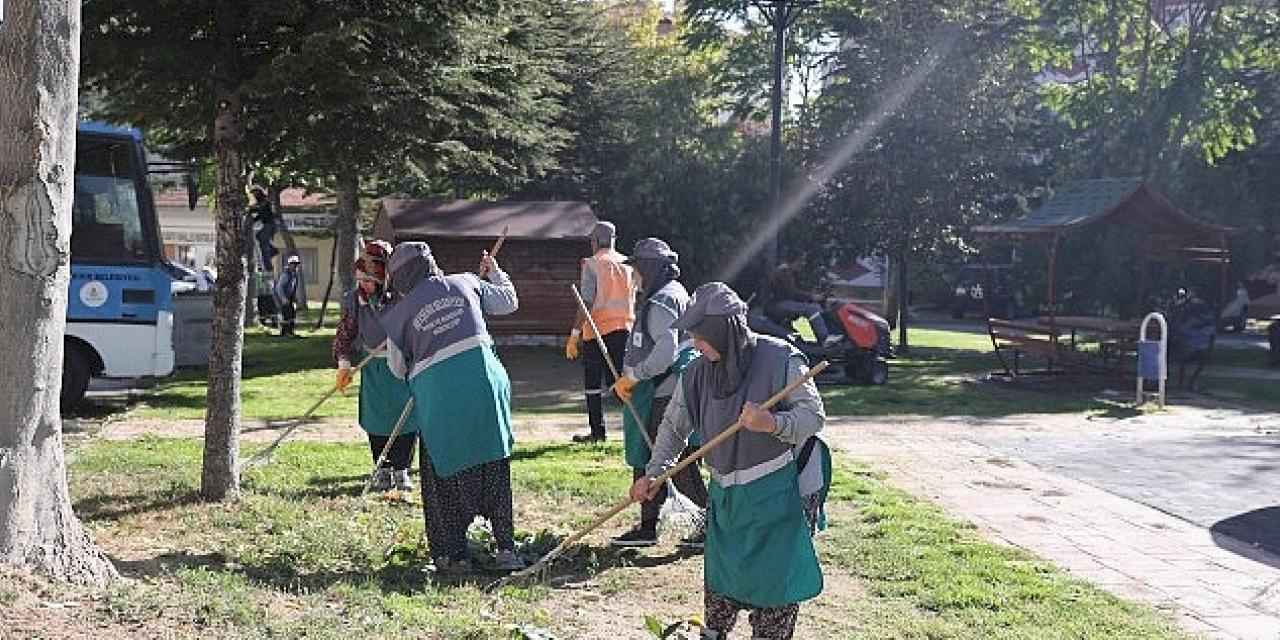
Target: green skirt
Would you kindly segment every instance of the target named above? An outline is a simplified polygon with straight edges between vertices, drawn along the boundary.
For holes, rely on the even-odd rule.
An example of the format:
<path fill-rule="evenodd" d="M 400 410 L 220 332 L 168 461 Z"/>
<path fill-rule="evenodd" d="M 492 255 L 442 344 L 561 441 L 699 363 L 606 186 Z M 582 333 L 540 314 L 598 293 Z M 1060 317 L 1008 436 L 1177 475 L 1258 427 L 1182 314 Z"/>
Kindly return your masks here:
<path fill-rule="evenodd" d="M 455 355 L 424 370 L 408 382 L 415 401 L 414 413 L 418 423 L 422 447 L 430 456 L 436 474 L 444 479 L 477 465 L 506 458 L 511 455 L 514 443 L 511 427 L 511 386 L 505 370 L 491 346 L 479 346 Z"/>
<path fill-rule="evenodd" d="M 626 463 L 634 469 L 645 469 L 650 460 L 651 452 L 642 431 L 649 420 L 656 389 L 653 379 L 641 381 L 633 388 L 631 402 L 642 421 L 638 426 L 629 409 L 623 408 L 624 451 Z M 676 361 L 668 370 L 666 375 L 679 377 L 691 361 L 699 355 L 695 348 L 686 348 L 679 353 Z M 695 431 L 688 444 L 695 446 L 700 446 L 700 439 Z"/>
<path fill-rule="evenodd" d="M 408 385 L 405 381 L 395 377 L 390 370 L 385 357 L 374 357 L 361 369 L 360 380 L 358 418 L 361 428 L 371 435 L 390 436 L 411 395 Z M 419 432 L 418 423 L 412 413 L 407 419 L 401 430 L 401 434 L 410 434 Z"/>
<path fill-rule="evenodd" d="M 705 589 L 757 608 L 772 608 L 800 602 L 817 596 L 823 589 L 823 578 L 806 521 L 798 488 L 795 463 L 791 461 L 783 468 L 748 484 L 723 488 L 713 480 L 710 486 L 704 573 Z"/>

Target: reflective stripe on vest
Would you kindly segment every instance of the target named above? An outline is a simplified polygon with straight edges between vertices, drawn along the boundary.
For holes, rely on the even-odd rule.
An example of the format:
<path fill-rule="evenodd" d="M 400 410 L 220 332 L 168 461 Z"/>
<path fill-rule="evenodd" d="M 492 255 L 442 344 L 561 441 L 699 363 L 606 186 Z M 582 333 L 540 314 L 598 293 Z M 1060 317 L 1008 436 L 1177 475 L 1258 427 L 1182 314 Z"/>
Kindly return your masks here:
<path fill-rule="evenodd" d="M 595 273 L 596 289 L 592 305 L 591 316 L 599 330 L 606 335 L 615 331 L 632 329 L 635 319 L 634 302 L 635 292 L 632 280 L 632 268 L 621 261 L 625 258 L 620 253 L 610 250 L 602 250 L 592 257 L 584 259 L 584 265 Z M 589 323 L 584 329 L 584 339 L 594 339 L 595 335 Z"/>

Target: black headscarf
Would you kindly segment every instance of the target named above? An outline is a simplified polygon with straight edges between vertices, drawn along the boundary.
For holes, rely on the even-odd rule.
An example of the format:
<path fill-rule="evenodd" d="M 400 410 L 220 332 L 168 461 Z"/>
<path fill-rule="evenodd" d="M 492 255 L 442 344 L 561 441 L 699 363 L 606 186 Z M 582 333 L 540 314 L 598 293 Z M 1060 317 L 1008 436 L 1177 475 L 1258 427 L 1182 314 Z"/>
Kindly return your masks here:
<path fill-rule="evenodd" d="M 652 258 L 632 258 L 632 264 L 639 273 L 642 279 L 644 297 L 648 298 L 672 281 L 678 278 L 680 274 L 679 267 L 668 260 Z"/>

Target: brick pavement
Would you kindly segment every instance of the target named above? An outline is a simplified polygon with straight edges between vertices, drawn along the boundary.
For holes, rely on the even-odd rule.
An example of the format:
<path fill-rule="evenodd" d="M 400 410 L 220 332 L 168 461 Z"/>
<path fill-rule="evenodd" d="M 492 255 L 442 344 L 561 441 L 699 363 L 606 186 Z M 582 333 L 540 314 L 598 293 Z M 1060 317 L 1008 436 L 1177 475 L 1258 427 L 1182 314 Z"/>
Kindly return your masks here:
<path fill-rule="evenodd" d="M 1169 613 L 1185 628 L 1209 638 L 1228 640 L 1280 640 L 1280 559 L 1218 535 L 1200 525 L 1056 472 L 1044 470 L 977 440 L 975 431 L 986 437 L 1002 429 L 1020 430 L 1026 421 L 972 421 L 923 420 L 882 423 L 850 419 L 832 419 L 825 434 L 834 445 L 887 474 L 891 483 L 917 496 L 931 500 L 955 517 L 972 522 L 991 540 L 1024 549 L 1120 597 L 1145 602 Z M 1069 419 L 1057 417 L 1064 429 L 1070 429 Z M 1036 421 L 1037 430 L 1044 431 L 1043 421 Z"/>

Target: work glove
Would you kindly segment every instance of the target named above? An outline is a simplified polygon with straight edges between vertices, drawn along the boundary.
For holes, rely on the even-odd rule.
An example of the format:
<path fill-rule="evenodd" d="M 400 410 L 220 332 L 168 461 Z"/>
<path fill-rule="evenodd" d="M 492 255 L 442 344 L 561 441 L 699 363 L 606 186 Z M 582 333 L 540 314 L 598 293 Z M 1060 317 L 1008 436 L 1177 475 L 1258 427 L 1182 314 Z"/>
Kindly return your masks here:
<path fill-rule="evenodd" d="M 568 360 L 578 360 L 580 353 L 580 349 L 581 337 L 579 329 L 574 329 L 571 333 L 567 340 L 565 350 L 565 355 Z"/>
<path fill-rule="evenodd" d="M 633 392 L 634 387 L 638 384 L 638 380 L 634 379 L 629 375 L 625 374 L 616 381 L 611 390 L 621 399 L 626 402 L 630 402 Z"/>
<path fill-rule="evenodd" d="M 340 367 L 337 372 L 335 387 L 340 393 L 344 393 L 347 388 L 351 383 L 353 378 L 354 372 L 349 366 L 345 367 Z"/>

